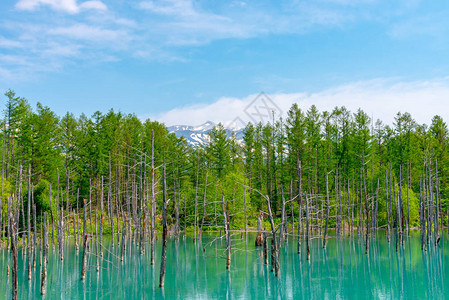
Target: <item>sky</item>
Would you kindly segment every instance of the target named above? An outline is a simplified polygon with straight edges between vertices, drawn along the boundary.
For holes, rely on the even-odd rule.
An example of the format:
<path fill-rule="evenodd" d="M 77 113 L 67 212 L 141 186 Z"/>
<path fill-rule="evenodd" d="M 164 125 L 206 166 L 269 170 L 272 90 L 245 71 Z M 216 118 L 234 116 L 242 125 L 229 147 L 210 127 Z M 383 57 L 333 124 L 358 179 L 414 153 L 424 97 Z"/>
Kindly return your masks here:
<path fill-rule="evenodd" d="M 430 124 L 432 116 L 438 114 L 449 121 L 449 0 L 422 1 L 418 0 L 345 0 L 275 1 L 111 0 L 0 0 L 0 91 L 14 90 L 17 95 L 27 98 L 34 107 L 38 101 L 60 115 L 70 112 L 91 115 L 96 111 L 106 112 L 111 109 L 164 122 L 168 125 L 182 124 L 197 125 L 207 121 L 243 124 L 263 115 L 249 112 L 268 104 L 283 118 L 293 102 L 306 110 L 313 104 L 321 111 L 344 105 L 352 111 L 362 108 L 375 119 L 379 118 L 387 123 L 393 122 L 396 112 L 410 112 L 418 122 Z M 1 97 L 4 105 L 7 97 Z"/>

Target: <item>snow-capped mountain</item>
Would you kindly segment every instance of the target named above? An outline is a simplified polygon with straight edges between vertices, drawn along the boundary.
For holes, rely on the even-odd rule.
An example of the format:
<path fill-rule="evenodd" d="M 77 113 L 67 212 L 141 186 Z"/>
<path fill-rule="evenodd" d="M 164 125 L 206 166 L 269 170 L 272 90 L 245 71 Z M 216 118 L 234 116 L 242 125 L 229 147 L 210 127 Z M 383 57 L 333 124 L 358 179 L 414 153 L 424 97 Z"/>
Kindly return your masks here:
<path fill-rule="evenodd" d="M 212 121 L 208 121 L 203 124 L 197 126 L 183 125 L 177 125 L 169 126 L 168 129 L 170 133 L 174 133 L 178 137 L 184 137 L 190 145 L 195 146 L 199 146 L 206 145 L 210 142 L 210 138 L 209 133 L 213 128 L 216 124 Z M 243 133 L 244 129 L 235 130 L 236 137 L 237 143 L 243 143 Z M 229 138 L 232 134 L 233 130 L 229 128 L 225 128 Z"/>

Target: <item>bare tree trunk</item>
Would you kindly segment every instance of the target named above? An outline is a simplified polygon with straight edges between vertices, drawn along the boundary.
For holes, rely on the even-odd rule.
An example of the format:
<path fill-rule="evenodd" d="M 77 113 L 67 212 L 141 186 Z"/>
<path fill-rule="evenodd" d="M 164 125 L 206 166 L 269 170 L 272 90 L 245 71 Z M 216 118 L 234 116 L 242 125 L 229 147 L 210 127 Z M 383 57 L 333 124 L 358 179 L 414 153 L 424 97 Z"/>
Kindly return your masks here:
<path fill-rule="evenodd" d="M 3 228 L 3 210 L 2 206 L 4 187 L 4 170 L 5 150 L 6 144 L 3 139 L 2 163 L 1 185 L 0 204 L 0 243 L 2 243 L 4 241 L 5 235 Z M 3 130 L 5 130 L 5 125 L 4 128 Z"/>
<path fill-rule="evenodd" d="M 432 237 L 433 207 L 433 194 L 432 177 L 431 164 L 431 160 L 429 157 L 429 162 L 427 167 L 428 171 L 427 189 L 427 228 L 427 244 L 429 244 Z"/>
<path fill-rule="evenodd" d="M 268 245 L 266 229 L 264 227 L 263 232 L 263 250 L 264 264 L 267 265 L 268 265 Z"/>
<path fill-rule="evenodd" d="M 243 194 L 244 200 L 244 220 L 245 236 L 247 233 L 247 213 L 246 196 L 246 187 L 244 187 L 244 196 Z"/>
<path fill-rule="evenodd" d="M 388 190 L 389 183 L 388 178 L 388 173 L 387 169 L 385 169 L 386 181 L 386 186 L 385 190 L 386 194 L 386 200 L 387 218 L 387 240 L 389 244 L 390 242 L 391 235 L 390 230 L 391 227 L 390 222 L 390 215 L 389 198 L 390 196 Z"/>
<path fill-rule="evenodd" d="M 202 234 L 204 222 L 205 221 L 206 209 L 206 203 L 207 185 L 208 174 L 206 171 L 206 176 L 204 188 L 203 203 L 203 212 L 201 226 L 200 234 Z"/>
<path fill-rule="evenodd" d="M 84 281 L 85 277 L 85 272 L 87 261 L 86 255 L 87 245 L 88 235 L 86 234 L 84 234 L 83 250 L 82 259 L 81 277 L 81 280 Z"/>
<path fill-rule="evenodd" d="M 58 223 L 57 228 L 58 226 L 58 246 L 60 255 L 60 259 L 63 260 L 63 231 L 62 233 L 63 227 L 63 205 L 61 205 L 61 208 L 59 212 L 59 192 L 60 194 L 59 187 L 59 172 L 57 169 L 57 193 L 56 200 Z M 62 199 L 62 195 L 61 193 L 61 197 Z"/>
<path fill-rule="evenodd" d="M 310 260 L 310 226 L 309 207 L 309 200 L 307 196 L 307 193 L 305 193 L 306 211 L 306 246 L 307 256 L 307 260 Z"/>
<path fill-rule="evenodd" d="M 271 271 L 275 270 L 275 273 L 278 274 L 278 267 L 279 269 L 277 255 L 276 234 L 276 230 L 272 213 L 270 199 L 268 195 L 265 197 L 267 204 L 267 208 L 269 216 L 270 223 L 272 234 L 271 247 L 272 245 L 272 252 L 271 259 L 272 257 L 272 261 Z"/>
<path fill-rule="evenodd" d="M 160 275 L 160 281 L 159 285 L 160 287 L 164 287 L 165 281 L 165 268 L 166 262 L 167 240 L 167 214 L 166 210 L 167 210 L 166 188 L 166 167 L 164 162 L 162 172 L 163 172 L 162 176 L 163 176 L 162 180 L 163 180 L 162 184 L 163 184 L 163 219 L 162 246 L 161 262 Z"/>
<path fill-rule="evenodd" d="M 366 220 L 365 227 L 366 230 L 365 235 L 365 254 L 368 254 L 369 250 L 369 232 L 370 234 L 369 226 L 370 228 L 369 221 L 370 213 L 368 201 L 368 197 L 366 189 L 365 173 L 364 160 L 364 153 L 363 155 L 363 159 L 361 173 L 362 171 L 361 178 L 363 181 L 363 190 L 365 205 Z"/>
<path fill-rule="evenodd" d="M 126 238 L 127 228 L 126 223 L 127 225 L 127 219 L 126 215 L 124 215 L 123 220 L 122 234 L 121 249 L 121 260 L 123 263 L 125 253 L 126 251 Z"/>
<path fill-rule="evenodd" d="M 426 227 L 425 225 L 425 221 L 424 212 L 425 214 L 424 207 L 424 188 L 425 190 L 424 183 L 424 173 L 420 181 L 420 221 L 421 241 L 421 250 L 425 250 L 426 249 L 425 236 L 425 231 Z"/>
<path fill-rule="evenodd" d="M 186 201 L 186 195 L 184 195 L 184 237 L 186 236 L 187 228 L 187 216 Z"/>
<path fill-rule="evenodd" d="M 95 249 L 96 267 L 96 271 L 99 272 L 99 238 L 98 229 L 97 224 L 98 226 L 98 220 L 97 211 L 95 211 Z"/>
<path fill-rule="evenodd" d="M 15 300 L 17 299 L 18 283 L 18 234 L 16 231 L 16 227 L 15 220 L 13 214 L 11 214 L 9 218 L 10 220 L 9 222 L 11 226 L 11 249 L 13 261 L 12 268 L 12 299 Z"/>
<path fill-rule="evenodd" d="M 302 171 L 301 170 L 301 163 L 298 157 L 297 166 L 298 188 L 298 206 L 299 204 L 298 213 L 298 234 L 297 249 L 297 253 L 300 254 L 301 250 L 301 231 L 302 211 L 302 197 L 301 192 L 302 194 L 301 175 Z"/>
<path fill-rule="evenodd" d="M 51 243 L 54 250 L 54 230 L 55 232 L 54 225 L 53 207 L 52 200 L 52 186 L 50 183 L 50 205 L 51 207 L 50 212 L 51 222 L 52 230 L 51 239 Z"/>
<path fill-rule="evenodd" d="M 403 206 L 402 193 L 402 166 L 401 164 L 399 169 L 400 173 L 399 185 L 398 200 L 398 210 L 399 216 L 398 214 L 399 220 L 399 228 L 400 240 L 402 246 L 404 242 L 403 240 L 404 224 Z"/>
<path fill-rule="evenodd" d="M 282 207 L 281 224 L 285 224 L 286 222 L 285 202 L 285 201 L 283 189 L 283 185 L 281 182 L 281 189 Z M 281 231 L 280 229 L 279 235 L 280 239 L 278 240 L 283 240 L 284 238 L 284 228 L 283 226 Z"/>
<path fill-rule="evenodd" d="M 100 252 L 100 256 L 103 257 L 103 242 L 102 244 L 103 238 L 103 197 L 104 193 L 103 186 L 104 182 L 103 179 L 103 175 L 101 178 L 101 186 L 100 205 L 100 213 L 99 220 L 100 224 L 99 233 L 99 242 Z"/>
<path fill-rule="evenodd" d="M 342 209 L 341 198 L 340 185 L 339 168 L 338 164 L 337 163 L 336 174 L 336 186 L 335 188 L 336 192 L 336 196 L 338 200 L 338 209 L 337 228 L 337 235 L 341 235 L 342 217 Z"/>
<path fill-rule="evenodd" d="M 378 178 L 376 193 L 376 204 L 374 218 L 374 224 L 376 232 L 377 234 L 378 224 L 378 209 L 379 195 L 379 191 L 380 179 Z"/>
<path fill-rule="evenodd" d="M 42 249 L 43 253 L 42 271 L 41 284 L 41 295 L 45 295 L 46 291 L 47 270 L 48 256 L 48 238 L 47 217 L 47 212 L 44 212 L 43 221 L 43 225 L 42 223 L 43 229 L 43 240 L 42 245 L 43 245 Z"/>
<path fill-rule="evenodd" d="M 31 269 L 32 265 L 31 248 L 31 220 L 30 222 L 31 216 L 31 166 L 29 166 L 28 171 L 28 190 L 27 211 L 27 220 L 28 228 L 27 247 L 26 247 L 28 254 L 28 280 L 31 280 Z"/>
<path fill-rule="evenodd" d="M 408 160 L 407 169 L 407 222 L 408 236 L 410 236 L 410 214 L 409 197 L 409 191 L 411 187 L 411 169 L 410 164 L 411 164 L 410 160 Z"/>
<path fill-rule="evenodd" d="M 156 209 L 155 188 L 155 179 L 154 158 L 154 130 L 152 130 L 151 158 L 151 221 L 150 242 L 150 249 L 151 255 L 150 262 L 152 266 L 154 264 L 155 248 L 155 225 Z"/>
<path fill-rule="evenodd" d="M 435 158 L 435 200 L 436 202 L 434 226 L 435 238 L 435 245 L 437 245 L 438 244 L 440 239 L 439 234 L 439 218 L 438 220 L 439 214 L 439 193 L 438 174 L 438 162 Z"/>
<path fill-rule="evenodd" d="M 181 194 L 180 179 L 179 173 L 179 169 L 177 166 L 178 176 L 178 197 L 176 197 L 176 193 L 174 189 L 175 199 L 175 201 L 174 205 L 175 209 L 175 230 L 174 228 L 175 234 L 175 239 L 178 239 L 179 235 L 179 206 Z M 175 187 L 176 185 L 175 174 L 173 170 L 173 183 Z"/>
<path fill-rule="evenodd" d="M 292 234 L 294 235 L 295 230 L 294 223 L 295 221 L 294 212 L 293 197 L 294 199 L 293 192 L 293 180 L 290 180 L 290 204 L 291 208 L 292 230 Z"/>
<path fill-rule="evenodd" d="M 326 175 L 326 218 L 324 234 L 323 241 L 323 246 L 324 250 L 326 248 L 327 240 L 327 234 L 329 219 L 329 213 L 330 209 L 329 198 L 328 179 L 329 172 Z"/>
<path fill-rule="evenodd" d="M 37 267 L 36 266 L 36 261 L 37 243 L 37 231 L 36 216 L 37 218 L 36 211 L 36 205 L 34 204 L 34 200 L 32 195 L 33 205 L 33 226 L 34 230 L 33 241 L 33 248 L 32 255 L 33 259 L 32 260 L 33 264 L 33 268 Z"/>
<path fill-rule="evenodd" d="M 222 194 L 222 209 L 223 213 L 224 231 L 226 239 L 226 269 L 228 270 L 230 269 L 230 265 L 231 259 L 230 252 L 231 248 L 230 241 L 229 224 L 228 215 L 225 208 L 224 193 L 223 191 Z"/>
<path fill-rule="evenodd" d="M 198 216 L 198 194 L 199 176 L 199 161 L 200 157 L 198 152 L 198 159 L 196 177 L 195 198 L 195 202 L 194 221 L 194 241 L 196 244 L 197 236 Z"/>

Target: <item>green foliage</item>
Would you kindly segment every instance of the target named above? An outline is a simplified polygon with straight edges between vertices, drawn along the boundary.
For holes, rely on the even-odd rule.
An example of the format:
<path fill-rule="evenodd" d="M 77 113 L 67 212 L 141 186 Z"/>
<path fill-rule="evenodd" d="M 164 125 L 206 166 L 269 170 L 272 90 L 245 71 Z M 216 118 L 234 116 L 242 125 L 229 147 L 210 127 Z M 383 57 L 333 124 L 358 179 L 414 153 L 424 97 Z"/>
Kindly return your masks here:
<path fill-rule="evenodd" d="M 0 184 L 1 194 L 2 192 L 0 199 L 1 203 L 1 211 L 3 211 L 3 213 L 6 213 L 7 209 L 7 201 L 8 197 L 10 197 L 13 191 L 13 185 L 4 177 L 0 179 Z"/>
<path fill-rule="evenodd" d="M 53 190 L 53 213 L 55 214 L 57 192 L 68 196 L 71 208 L 75 208 L 78 199 L 82 209 L 82 199 L 91 200 L 92 207 L 98 208 L 102 199 L 106 211 L 110 201 L 115 205 L 112 209 L 115 213 L 119 207 L 127 212 L 130 199 L 139 199 L 139 208 L 148 206 L 151 195 L 150 180 L 153 171 L 155 179 L 153 187 L 159 216 L 162 202 L 162 164 L 166 163 L 166 174 L 169 224 L 175 223 L 175 201 L 179 204 L 180 226 L 192 226 L 197 202 L 198 222 L 208 229 L 220 228 L 222 221 L 221 193 L 229 206 L 232 228 L 244 228 L 244 198 L 247 204 L 248 226 L 256 226 L 258 211 L 266 211 L 266 200 L 261 195 L 268 196 L 278 224 L 282 206 L 282 199 L 287 200 L 286 211 L 289 216 L 294 212 L 296 221 L 299 208 L 297 200 L 288 201 L 298 195 L 300 185 L 303 193 L 319 195 L 313 204 L 319 208 L 323 206 L 326 193 L 326 173 L 329 178 L 329 188 L 332 217 L 338 212 L 338 188 L 344 201 L 353 201 L 356 207 L 365 207 L 367 199 L 373 207 L 378 193 L 378 221 L 381 226 L 387 223 L 386 208 L 389 180 L 393 181 L 397 196 L 400 181 L 404 213 L 407 218 L 409 208 L 411 225 L 416 226 L 419 221 L 419 206 L 422 177 L 432 178 L 434 195 L 438 195 L 444 214 L 449 208 L 449 130 L 441 117 L 435 115 L 430 126 L 419 124 L 407 113 L 398 113 L 391 126 L 372 120 L 361 108 L 352 114 L 346 107 L 336 107 L 332 110 L 321 112 L 313 105 L 307 111 L 294 104 L 287 113 L 287 118 L 264 124 L 247 124 L 243 134 L 243 145 L 238 142 L 235 135 L 219 124 L 210 131 L 210 143 L 203 147 L 189 147 L 184 139 L 169 133 L 165 125 L 153 120 L 141 121 L 136 115 L 110 111 L 105 114 L 97 111 L 90 117 L 83 114 L 78 117 L 68 113 L 61 118 L 40 102 L 34 111 L 26 99 L 19 97 L 12 91 L 7 91 L 1 137 L 3 184 L 2 209 L 5 214 L 7 197 L 19 192 L 20 181 L 26 205 L 27 198 L 27 168 L 31 166 L 31 182 L 34 186 L 34 198 L 38 214 L 50 210 L 50 184 Z M 331 227 L 335 224 L 335 218 L 330 218 Z"/>

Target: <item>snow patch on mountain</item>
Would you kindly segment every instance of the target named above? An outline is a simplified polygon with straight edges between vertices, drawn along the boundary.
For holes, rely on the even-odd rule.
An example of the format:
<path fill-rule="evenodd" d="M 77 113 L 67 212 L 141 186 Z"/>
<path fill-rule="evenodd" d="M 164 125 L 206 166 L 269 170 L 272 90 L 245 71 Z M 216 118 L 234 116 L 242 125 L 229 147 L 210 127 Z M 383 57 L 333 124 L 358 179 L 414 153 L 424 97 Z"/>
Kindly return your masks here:
<path fill-rule="evenodd" d="M 208 121 L 198 126 L 182 125 L 177 125 L 169 126 L 168 129 L 170 133 L 174 133 L 178 137 L 184 137 L 189 144 L 196 147 L 199 146 L 203 146 L 207 145 L 210 141 L 210 137 L 209 133 L 216 125 L 213 121 Z M 233 132 L 235 132 L 237 143 L 243 143 L 243 133 L 244 129 L 233 130 L 233 128 L 226 128 L 225 129 L 228 137 L 231 137 Z"/>

